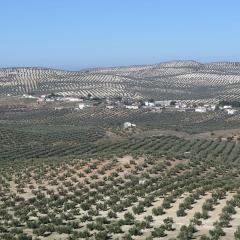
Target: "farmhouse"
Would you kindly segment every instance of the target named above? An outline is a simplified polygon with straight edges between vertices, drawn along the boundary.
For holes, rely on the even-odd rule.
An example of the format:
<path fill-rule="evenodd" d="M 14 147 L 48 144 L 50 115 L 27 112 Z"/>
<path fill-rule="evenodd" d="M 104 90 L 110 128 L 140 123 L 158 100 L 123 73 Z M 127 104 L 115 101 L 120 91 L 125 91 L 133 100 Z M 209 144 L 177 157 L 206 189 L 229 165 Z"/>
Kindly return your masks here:
<path fill-rule="evenodd" d="M 125 122 L 123 125 L 124 130 L 125 129 L 133 127 L 136 127 L 136 124 L 133 124 L 129 122 Z"/>
<path fill-rule="evenodd" d="M 236 113 L 237 110 L 233 109 L 226 109 L 226 111 L 228 115 L 232 115 Z"/>
<path fill-rule="evenodd" d="M 87 106 L 83 103 L 80 103 L 78 106 L 79 109 L 81 110 L 85 108 Z"/>

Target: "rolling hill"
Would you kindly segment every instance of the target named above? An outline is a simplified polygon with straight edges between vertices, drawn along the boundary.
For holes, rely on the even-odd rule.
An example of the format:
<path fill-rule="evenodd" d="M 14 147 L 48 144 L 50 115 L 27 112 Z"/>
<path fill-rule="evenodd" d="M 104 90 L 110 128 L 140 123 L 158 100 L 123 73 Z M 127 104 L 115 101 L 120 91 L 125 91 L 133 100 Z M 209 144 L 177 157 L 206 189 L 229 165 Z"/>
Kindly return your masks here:
<path fill-rule="evenodd" d="M 66 95 L 83 96 L 90 94 L 97 97 L 110 97 L 119 96 L 133 98 L 154 98 L 159 100 L 176 99 L 190 101 L 206 101 L 204 102 L 223 100 L 240 100 L 240 63 L 236 62 L 217 62 L 204 64 L 193 61 L 171 61 L 150 65 L 138 65 L 122 67 L 102 68 L 89 69 L 80 71 L 68 71 L 45 68 L 26 67 L 22 68 L 4 68 L 0 69 L 0 96 L 9 94 L 14 95 L 21 95 L 26 93 L 45 94 L 53 92 Z"/>

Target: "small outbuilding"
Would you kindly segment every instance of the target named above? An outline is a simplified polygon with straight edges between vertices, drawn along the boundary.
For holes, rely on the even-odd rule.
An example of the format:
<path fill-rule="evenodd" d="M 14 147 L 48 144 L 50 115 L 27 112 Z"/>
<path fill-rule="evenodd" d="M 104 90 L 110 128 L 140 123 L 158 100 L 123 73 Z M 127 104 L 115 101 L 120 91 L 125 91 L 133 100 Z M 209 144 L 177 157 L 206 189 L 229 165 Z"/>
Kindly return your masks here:
<path fill-rule="evenodd" d="M 129 122 L 126 122 L 123 124 L 123 128 L 126 129 L 134 127 L 136 127 L 136 124 L 133 124 Z"/>
<path fill-rule="evenodd" d="M 84 103 L 80 103 L 78 106 L 79 109 L 81 110 L 85 108 L 86 107 Z"/>

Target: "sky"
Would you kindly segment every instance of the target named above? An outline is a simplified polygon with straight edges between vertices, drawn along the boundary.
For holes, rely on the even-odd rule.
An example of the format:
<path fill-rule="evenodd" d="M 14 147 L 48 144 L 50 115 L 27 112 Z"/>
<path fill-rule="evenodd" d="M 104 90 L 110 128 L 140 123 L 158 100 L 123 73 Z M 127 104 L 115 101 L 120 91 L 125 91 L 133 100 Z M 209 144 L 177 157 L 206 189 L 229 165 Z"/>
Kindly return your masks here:
<path fill-rule="evenodd" d="M 234 0 L 0 0 L 0 67 L 13 67 L 36 66 L 75 70 L 92 67 L 115 66 L 158 63 L 163 61 L 178 60 L 194 60 L 202 62 L 221 61 L 240 61 L 240 0 Z"/>

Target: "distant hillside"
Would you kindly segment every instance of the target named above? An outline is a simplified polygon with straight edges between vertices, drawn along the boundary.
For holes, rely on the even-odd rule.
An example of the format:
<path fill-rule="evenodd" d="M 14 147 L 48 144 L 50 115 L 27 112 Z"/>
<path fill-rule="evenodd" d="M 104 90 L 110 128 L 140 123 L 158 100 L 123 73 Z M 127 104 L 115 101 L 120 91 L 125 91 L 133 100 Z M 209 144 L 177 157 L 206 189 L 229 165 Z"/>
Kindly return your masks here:
<path fill-rule="evenodd" d="M 233 100 L 240 100 L 240 63 L 236 62 L 217 62 L 204 64 L 193 61 L 172 61 L 158 64 L 129 66 L 106 68 L 98 68 L 75 72 L 44 68 L 4 68 L 0 69 L 0 95 L 5 95 L 9 94 L 16 95 L 27 93 L 44 94 L 54 92 L 69 95 L 85 96 L 90 93 L 94 96 L 101 97 L 109 97 L 118 96 L 134 98 L 138 97 L 140 98 L 171 99 L 180 99 L 188 101 L 198 101 Z"/>

